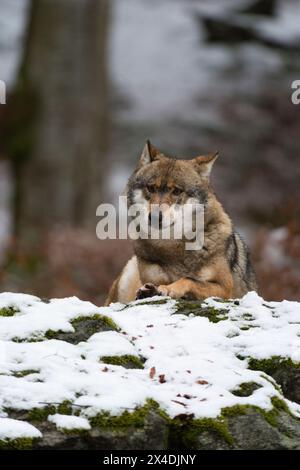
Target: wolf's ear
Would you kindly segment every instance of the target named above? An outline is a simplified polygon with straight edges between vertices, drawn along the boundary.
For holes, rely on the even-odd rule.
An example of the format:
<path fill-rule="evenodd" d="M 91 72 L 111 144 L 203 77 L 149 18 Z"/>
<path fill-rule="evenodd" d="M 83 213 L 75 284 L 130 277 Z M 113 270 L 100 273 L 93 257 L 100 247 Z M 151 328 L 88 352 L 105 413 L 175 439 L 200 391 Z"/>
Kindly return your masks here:
<path fill-rule="evenodd" d="M 214 163 L 219 156 L 219 152 L 215 152 L 207 155 L 197 157 L 192 160 L 197 170 L 201 175 L 202 176 L 209 178 L 209 177 Z"/>
<path fill-rule="evenodd" d="M 161 155 L 161 152 L 151 144 L 149 140 L 147 140 L 141 155 L 138 165 L 140 167 L 159 159 Z"/>

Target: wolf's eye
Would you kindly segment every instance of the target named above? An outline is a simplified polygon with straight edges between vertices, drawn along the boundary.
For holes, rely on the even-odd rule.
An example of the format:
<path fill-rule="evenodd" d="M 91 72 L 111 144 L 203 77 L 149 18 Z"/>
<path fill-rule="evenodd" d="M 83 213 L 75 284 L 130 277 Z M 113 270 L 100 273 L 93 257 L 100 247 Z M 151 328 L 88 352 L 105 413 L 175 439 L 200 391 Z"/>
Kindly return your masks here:
<path fill-rule="evenodd" d="M 174 188 L 173 191 L 173 195 L 178 196 L 182 193 L 182 190 L 179 188 Z"/>
<path fill-rule="evenodd" d="M 152 185 L 147 185 L 147 189 L 150 193 L 154 193 L 155 191 L 155 187 Z"/>

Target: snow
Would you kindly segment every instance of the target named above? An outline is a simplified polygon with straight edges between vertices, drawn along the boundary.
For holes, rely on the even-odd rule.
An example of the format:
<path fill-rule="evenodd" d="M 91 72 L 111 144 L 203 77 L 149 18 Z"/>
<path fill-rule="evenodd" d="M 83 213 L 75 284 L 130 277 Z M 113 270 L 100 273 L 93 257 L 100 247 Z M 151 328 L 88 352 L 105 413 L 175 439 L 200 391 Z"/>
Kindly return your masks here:
<path fill-rule="evenodd" d="M 119 303 L 106 307 L 99 307 L 76 298 L 52 299 L 48 304 L 33 296 L 9 293 L 0 294 L 0 308 L 13 306 L 17 311 L 12 317 L 0 317 L 0 435 L 10 437 L 9 422 L 13 428 L 14 420 L 8 419 L 7 409 L 26 410 L 44 407 L 48 404 L 58 404 L 68 400 L 73 404 L 73 411 L 79 413 L 80 417 L 55 415 L 49 419 L 59 428 L 76 428 L 88 425 L 88 419 L 103 411 L 117 415 L 144 405 L 147 399 L 153 399 L 172 417 L 182 413 L 193 413 L 196 418 L 219 416 L 223 408 L 241 404 L 254 405 L 269 411 L 272 407 L 271 397 L 283 398 L 293 414 L 300 417 L 300 406 L 284 398 L 273 380 L 263 372 L 247 369 L 249 357 L 263 359 L 278 356 L 300 362 L 300 303 L 287 301 L 279 302 L 267 302 L 252 291 L 237 302 L 225 302 L 207 298 L 204 305 L 227 311 L 223 320 L 216 323 L 211 322 L 205 317 L 177 314 L 175 300 L 159 297 L 151 299 L 151 304 L 141 300 L 125 306 Z M 80 316 L 90 317 L 96 314 L 104 315 L 110 318 L 119 326 L 120 330 L 94 333 L 88 340 L 75 345 L 62 340 L 48 340 L 42 335 L 48 330 L 74 331 L 71 321 Z M 127 369 L 121 366 L 104 364 L 100 359 L 104 356 L 122 356 L 126 354 L 144 358 L 144 369 Z M 260 387 L 247 397 L 236 397 L 232 392 L 245 382 L 256 382 Z M 20 425 L 19 431 L 35 428 L 22 428 L 26 423 L 17 421 Z M 152 304 L 155 299 L 166 302 Z M 15 342 L 16 337 L 24 342 Z"/>
<path fill-rule="evenodd" d="M 0 440 L 23 438 L 37 438 L 42 437 L 41 432 L 29 423 L 13 419 L 5 418 L 0 418 Z"/>
<path fill-rule="evenodd" d="M 38 338 L 50 329 L 55 330 L 60 330 L 66 332 L 75 332 L 70 322 L 74 318 L 80 316 L 90 316 L 98 312 L 99 309 L 95 307 L 92 303 L 80 301 L 75 297 L 64 299 L 52 299 L 48 304 L 33 296 L 24 294 L 0 294 L 0 308 L 9 305 L 13 307 L 19 307 L 19 310 L 14 317 L 4 318 L 0 318 L 0 338 L 5 340 L 16 338 L 22 339 L 30 337 Z"/>
<path fill-rule="evenodd" d="M 75 416 L 64 415 L 60 414 L 56 414 L 48 416 L 48 421 L 53 423 L 56 425 L 57 429 L 66 430 L 87 430 L 91 429 L 91 427 L 87 419 Z"/>

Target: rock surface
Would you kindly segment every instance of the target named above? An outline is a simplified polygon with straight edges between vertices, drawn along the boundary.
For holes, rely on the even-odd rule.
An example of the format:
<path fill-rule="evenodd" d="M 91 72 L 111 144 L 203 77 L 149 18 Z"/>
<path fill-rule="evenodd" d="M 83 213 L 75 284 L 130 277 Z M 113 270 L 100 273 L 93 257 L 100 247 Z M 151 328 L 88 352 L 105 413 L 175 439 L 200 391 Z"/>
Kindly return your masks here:
<path fill-rule="evenodd" d="M 170 299 L 157 297 L 141 300 L 125 306 L 118 304 L 103 308 L 75 299 L 55 299 L 45 302 L 35 297 L 19 294 L 0 294 L 0 448 L 9 449 L 179 449 L 300 449 L 300 353 L 299 349 L 300 321 L 300 305 L 296 302 L 266 302 L 253 292 L 239 300 L 225 302 L 219 299 L 209 299 L 204 302 L 174 301 Z"/>

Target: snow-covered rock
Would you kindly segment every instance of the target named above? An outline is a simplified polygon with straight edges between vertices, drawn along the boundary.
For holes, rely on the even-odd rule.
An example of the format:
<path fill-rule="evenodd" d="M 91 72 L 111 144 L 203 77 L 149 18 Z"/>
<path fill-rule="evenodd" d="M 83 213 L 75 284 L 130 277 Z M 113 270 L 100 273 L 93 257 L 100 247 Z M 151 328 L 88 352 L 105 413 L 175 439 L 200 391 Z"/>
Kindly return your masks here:
<path fill-rule="evenodd" d="M 184 446 L 190 448 L 300 448 L 300 394 L 298 385 L 300 380 L 300 302 L 266 302 L 254 292 L 239 300 L 226 301 L 208 298 L 205 302 L 177 301 L 161 297 L 137 301 L 128 305 L 114 304 L 109 307 L 99 307 L 76 298 L 44 300 L 29 295 L 6 293 L 0 294 L 0 447 L 67 448 L 152 448 L 159 449 Z"/>

